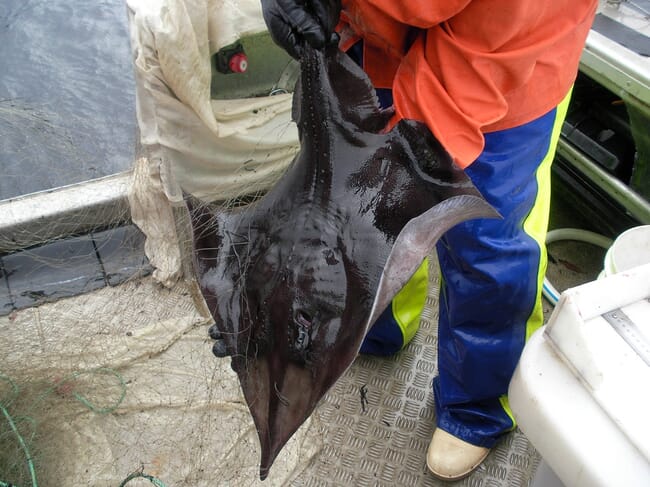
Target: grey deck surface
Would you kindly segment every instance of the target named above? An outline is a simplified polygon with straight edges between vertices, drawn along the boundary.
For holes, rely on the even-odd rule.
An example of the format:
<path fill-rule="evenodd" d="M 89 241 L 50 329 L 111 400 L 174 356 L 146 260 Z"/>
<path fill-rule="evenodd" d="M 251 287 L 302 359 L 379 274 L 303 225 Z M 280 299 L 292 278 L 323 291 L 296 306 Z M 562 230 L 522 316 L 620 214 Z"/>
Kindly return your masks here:
<path fill-rule="evenodd" d="M 152 271 L 144 252 L 144 235 L 133 225 L 129 225 L 81 236 L 57 240 L 38 247 L 0 256 L 0 316 L 8 314 L 14 310 L 34 306 L 64 298 L 89 292 L 107 285 L 113 286 L 133 277 L 147 274 Z"/>
<path fill-rule="evenodd" d="M 431 381 L 437 373 L 437 313 L 438 271 L 435 259 L 431 259 L 430 271 L 431 283 L 427 303 L 418 333 L 412 342 L 400 353 L 388 359 L 361 355 L 327 395 L 317 411 L 324 425 L 323 439 L 325 447 L 312 465 L 293 485 L 315 487 L 356 485 L 361 486 L 432 486 L 455 485 L 478 487 L 497 486 L 526 486 L 532 478 L 540 458 L 535 450 L 520 431 L 516 430 L 505 436 L 489 455 L 485 462 L 469 477 L 453 483 L 439 481 L 428 473 L 425 462 L 426 452 L 434 429 L 435 421 Z M 366 390 L 367 404 L 363 410 L 361 387 Z"/>

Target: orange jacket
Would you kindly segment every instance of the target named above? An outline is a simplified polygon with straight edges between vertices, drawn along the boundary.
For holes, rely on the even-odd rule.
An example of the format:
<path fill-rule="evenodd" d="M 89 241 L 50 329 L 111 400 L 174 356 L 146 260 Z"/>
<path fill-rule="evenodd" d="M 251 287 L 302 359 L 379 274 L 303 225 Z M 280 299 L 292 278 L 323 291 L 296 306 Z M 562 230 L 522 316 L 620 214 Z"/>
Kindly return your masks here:
<path fill-rule="evenodd" d="M 483 133 L 517 126 L 535 119 L 552 109 L 566 96 L 576 77 L 579 59 L 597 7 L 597 0 L 381 0 L 344 0 L 340 26 L 342 48 L 346 49 L 360 38 L 364 38 L 364 68 L 376 87 L 392 88 L 397 117 L 424 121 L 462 168 L 466 167 L 477 158 L 484 146 Z"/>

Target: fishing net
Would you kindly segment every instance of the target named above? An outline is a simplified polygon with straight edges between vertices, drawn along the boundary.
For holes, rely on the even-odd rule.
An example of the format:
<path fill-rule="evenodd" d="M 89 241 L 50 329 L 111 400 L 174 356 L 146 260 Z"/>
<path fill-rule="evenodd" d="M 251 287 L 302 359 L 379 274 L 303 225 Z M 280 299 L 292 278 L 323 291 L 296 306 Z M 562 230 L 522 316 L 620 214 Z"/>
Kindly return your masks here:
<path fill-rule="evenodd" d="M 0 439 L 3 445 L 0 461 L 1 481 L 20 486 L 117 486 L 131 474 L 139 472 L 157 478 L 166 485 L 212 485 L 218 479 L 224 485 L 254 485 L 258 472 L 257 437 L 235 375 L 230 369 L 228 359 L 216 360 L 212 354 L 207 332 L 208 319 L 199 312 L 190 286 L 180 281 L 172 290 L 162 287 L 151 278 L 145 278 L 21 311 L 0 319 L 0 348 L 13 351 L 3 361 L 0 382 L 1 411 L 4 417 L 0 424 Z M 270 485 L 282 485 L 298 473 L 319 445 L 319 440 L 306 440 L 315 426 L 307 426 L 289 445 Z M 150 485 L 145 478 L 132 480 L 128 485 Z"/>

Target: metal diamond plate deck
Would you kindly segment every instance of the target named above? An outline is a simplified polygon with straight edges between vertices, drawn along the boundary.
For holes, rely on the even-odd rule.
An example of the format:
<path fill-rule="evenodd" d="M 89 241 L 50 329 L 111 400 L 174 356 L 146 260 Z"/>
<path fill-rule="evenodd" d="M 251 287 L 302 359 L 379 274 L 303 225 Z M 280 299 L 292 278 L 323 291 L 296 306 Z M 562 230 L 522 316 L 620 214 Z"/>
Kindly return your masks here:
<path fill-rule="evenodd" d="M 429 294 L 419 330 L 411 344 L 398 354 L 389 358 L 361 356 L 327 395 L 314 413 L 322 425 L 324 446 L 313 462 L 292 485 L 309 487 L 358 486 L 392 487 L 399 486 L 444 486 L 453 485 L 475 487 L 524 486 L 528 485 L 540 460 L 539 455 L 521 432 L 516 430 L 504 437 L 493 450 L 483 464 L 471 476 L 454 483 L 438 481 L 428 472 L 425 462 L 426 453 L 435 423 L 431 381 L 437 373 L 437 318 L 439 271 L 435 257 L 430 260 L 430 281 Z"/>

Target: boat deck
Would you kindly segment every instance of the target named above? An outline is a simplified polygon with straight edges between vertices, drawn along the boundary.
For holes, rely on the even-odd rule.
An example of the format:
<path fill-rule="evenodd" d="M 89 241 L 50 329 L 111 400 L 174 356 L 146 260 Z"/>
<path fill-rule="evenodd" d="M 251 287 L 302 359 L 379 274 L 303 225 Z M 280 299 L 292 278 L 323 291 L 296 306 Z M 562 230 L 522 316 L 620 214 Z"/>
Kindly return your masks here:
<path fill-rule="evenodd" d="M 53 251 L 35 248 L 2 258 L 5 270 L 10 269 L 14 260 L 31 258 L 34 262 L 20 273 L 6 275 L 12 297 L 16 295 L 16 281 L 33 288 L 12 299 L 17 308 L 0 318 L 0 348 L 11 352 L 3 365 L 2 373 L 26 384 L 44 381 L 51 389 L 51 379 L 102 367 L 118 372 L 125 382 L 125 395 L 115 410 L 106 415 L 86 411 L 69 395 L 54 394 L 48 401 L 48 412 L 35 420 L 51 434 L 39 437 L 35 449 L 44 453 L 39 472 L 39 485 L 71 485 L 114 486 L 138 469 L 161 480 L 165 486 L 258 485 L 259 446 L 253 425 L 228 359 L 215 359 L 206 330 L 210 324 L 194 285 L 182 281 L 169 290 L 155 283 L 143 253 L 143 242 L 133 226 L 113 230 L 114 239 L 131 242 L 128 255 L 117 253 L 120 280 L 110 281 L 110 243 L 102 247 L 97 236 L 74 237 L 68 244 L 93 248 L 88 257 L 102 264 L 90 264 L 77 253 L 69 253 L 70 260 L 57 259 L 55 273 L 45 257 Z M 433 478 L 426 470 L 425 454 L 435 424 L 431 381 L 436 373 L 438 271 L 435 259 L 431 259 L 431 286 L 420 329 L 410 346 L 391 358 L 360 356 L 322 401 L 310 419 L 281 452 L 265 485 L 324 486 L 357 485 L 448 485 Z M 467 486 L 525 486 L 532 482 L 541 458 L 518 428 L 504 437 L 477 472 L 455 484 Z M 549 275 L 560 289 L 595 278 L 603 259 L 592 246 L 559 242 L 550 247 L 551 260 Z M 103 377 L 72 381 L 80 394 L 110 403 L 120 394 L 115 384 Z M 67 282 L 94 282 L 99 284 L 48 297 L 45 291 L 57 288 L 54 278 Z M 571 212 L 556 205 L 553 225 L 578 224 Z M 58 461 L 50 464 L 48 451 L 55 448 Z"/>

